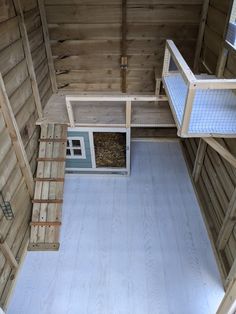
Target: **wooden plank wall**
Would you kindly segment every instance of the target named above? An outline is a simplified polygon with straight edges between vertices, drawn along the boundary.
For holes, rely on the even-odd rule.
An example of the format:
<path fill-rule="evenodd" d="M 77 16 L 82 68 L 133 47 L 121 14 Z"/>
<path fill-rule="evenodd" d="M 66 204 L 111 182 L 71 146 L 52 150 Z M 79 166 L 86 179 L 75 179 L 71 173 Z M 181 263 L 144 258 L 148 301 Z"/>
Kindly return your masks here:
<path fill-rule="evenodd" d="M 62 1 L 56 0 L 45 0 L 46 11 L 51 43 L 52 52 L 54 57 L 57 81 L 58 87 L 62 89 L 75 89 L 81 91 L 114 91 L 119 92 L 121 88 L 120 66 L 121 46 L 121 28 L 122 0 L 66 0 Z M 164 48 L 166 37 L 174 40 L 187 60 L 192 65 L 199 24 L 202 0 L 127 0 L 127 51 L 128 57 L 127 92 L 154 92 L 155 82 L 154 68 L 155 69 L 160 77 L 163 62 Z"/>
<path fill-rule="evenodd" d="M 35 127 L 35 122 L 38 116 L 24 49 L 22 38 L 19 27 L 19 23 L 12 0 L 0 0 L 0 71 L 3 77 L 6 89 L 22 140 L 33 174 L 36 168 L 36 158 L 38 154 L 38 145 L 39 129 Z M 1 235 L 8 245 L 17 261 L 21 259 L 29 237 L 29 222 L 31 218 L 31 213 L 32 205 L 29 193 L 13 147 L 10 135 L 12 135 L 6 126 L 2 113 L 3 108 L 0 107 L 0 190 L 2 190 L 6 200 L 11 202 L 15 217 L 12 221 L 7 221 L 0 209 L 0 231 Z M 37 79 L 38 86 L 43 106 L 51 93 L 50 81 L 48 73 L 47 64 L 43 39 L 41 32 L 41 24 L 36 0 L 22 0 L 21 3 L 24 13 Z M 7 300 L 13 281 L 14 283 L 15 273 L 0 250 L 0 306 L 4 306 Z"/>
<path fill-rule="evenodd" d="M 8 130 L 6 127 L 2 114 L 0 112 L 0 148 L 1 146 L 0 155 L 0 187 L 6 199 L 11 202 L 15 218 L 11 221 L 6 220 L 1 210 L 0 213 L 0 232 L 3 236 L 7 244 L 18 261 L 19 261 L 23 253 L 29 237 L 29 221 L 31 217 L 31 202 L 29 193 L 27 189 L 25 181 L 20 170 Z M 15 276 L 15 273 L 0 250 L 0 306 L 4 307 L 6 301 Z"/>
<path fill-rule="evenodd" d="M 233 265 L 235 276 L 236 268 L 236 225 L 224 250 L 219 250 L 216 243 L 220 230 L 222 226 L 231 197 L 236 186 L 236 169 L 234 168 L 217 153 L 213 149 L 208 146 L 204 160 L 203 166 L 199 182 L 195 185 L 201 199 L 208 226 L 213 240 L 224 280 L 229 276 L 229 280 L 231 276 L 230 270 Z M 227 13 L 230 8 L 230 0 L 211 0 L 207 19 L 202 52 L 202 59 L 210 70 L 215 74 L 221 46 L 224 40 L 223 36 L 227 18 Z M 189 158 L 191 170 L 192 170 L 195 159 L 199 141 L 197 139 L 185 140 L 186 150 Z M 224 74 L 225 77 L 236 77 L 236 52 L 230 52 L 228 57 Z M 236 139 L 221 139 L 221 143 L 231 151 L 236 157 Z M 228 285 L 228 280 L 224 283 Z"/>
<path fill-rule="evenodd" d="M 202 53 L 201 57 L 203 62 L 205 63 L 212 73 L 216 72 L 217 63 L 222 41 L 226 23 L 227 15 L 229 8 L 231 0 L 210 0 L 210 4 L 209 6 L 204 36 L 202 49 Z"/>
<path fill-rule="evenodd" d="M 32 57 L 40 96 L 42 104 L 43 108 L 52 93 L 52 87 L 51 87 L 48 63 L 44 41 L 42 25 L 38 4 L 37 0 L 23 0 L 22 4 L 24 11 L 24 17 L 30 44 Z"/>

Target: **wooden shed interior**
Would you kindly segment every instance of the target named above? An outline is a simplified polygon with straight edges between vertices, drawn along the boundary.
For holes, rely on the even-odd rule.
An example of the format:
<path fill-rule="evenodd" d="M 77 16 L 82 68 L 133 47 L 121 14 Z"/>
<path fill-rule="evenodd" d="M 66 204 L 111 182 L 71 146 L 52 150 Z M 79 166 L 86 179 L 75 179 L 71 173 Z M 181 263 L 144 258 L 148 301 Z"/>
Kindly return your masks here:
<path fill-rule="evenodd" d="M 143 314 L 194 313 L 219 314 L 236 313 L 236 0 L 0 0 L 0 309 L 11 314 L 106 313 Z"/>

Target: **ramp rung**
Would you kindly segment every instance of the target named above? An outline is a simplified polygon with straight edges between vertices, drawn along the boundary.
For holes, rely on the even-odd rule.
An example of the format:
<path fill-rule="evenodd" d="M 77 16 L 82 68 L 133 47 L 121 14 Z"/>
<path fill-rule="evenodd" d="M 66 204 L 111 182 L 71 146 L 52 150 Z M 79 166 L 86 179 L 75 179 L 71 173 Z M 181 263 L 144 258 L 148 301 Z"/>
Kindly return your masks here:
<path fill-rule="evenodd" d="M 64 178 L 42 178 L 36 177 L 38 178 L 34 178 L 34 181 L 39 182 L 64 182 Z"/>
<path fill-rule="evenodd" d="M 48 142 L 62 143 L 66 143 L 67 141 L 67 139 L 53 139 L 47 138 L 43 138 L 38 140 L 40 141 L 38 142 L 50 143 Z"/>
<path fill-rule="evenodd" d="M 66 158 L 59 158 L 61 157 L 57 158 L 45 157 L 39 157 L 41 158 L 37 158 L 36 160 L 42 162 L 40 161 L 45 161 L 60 162 L 65 162 L 66 160 Z"/>
<path fill-rule="evenodd" d="M 40 203 L 44 204 L 42 203 L 55 204 L 62 204 L 63 202 L 63 200 L 61 199 L 52 199 L 54 200 L 50 199 L 36 199 L 32 200 L 32 203 Z"/>
<path fill-rule="evenodd" d="M 61 222 L 59 221 L 37 221 L 39 222 L 33 221 L 35 222 L 31 222 L 30 225 L 33 226 L 43 226 L 41 227 L 48 226 L 60 226 L 61 224 Z"/>

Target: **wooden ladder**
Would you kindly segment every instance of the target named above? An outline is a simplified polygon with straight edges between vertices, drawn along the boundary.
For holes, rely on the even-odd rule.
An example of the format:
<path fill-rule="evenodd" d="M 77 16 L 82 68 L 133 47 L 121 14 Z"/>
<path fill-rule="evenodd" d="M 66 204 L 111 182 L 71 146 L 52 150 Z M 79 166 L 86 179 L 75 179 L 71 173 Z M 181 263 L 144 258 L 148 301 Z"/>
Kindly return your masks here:
<path fill-rule="evenodd" d="M 35 189 L 33 203 L 32 220 L 30 224 L 31 226 L 30 241 L 28 249 L 31 250 L 59 250 L 59 240 L 61 221 L 61 212 L 63 200 L 64 177 L 65 173 L 66 145 L 67 137 L 67 125 L 51 124 L 41 126 L 41 133 L 39 149 L 37 172 L 35 180 Z"/>

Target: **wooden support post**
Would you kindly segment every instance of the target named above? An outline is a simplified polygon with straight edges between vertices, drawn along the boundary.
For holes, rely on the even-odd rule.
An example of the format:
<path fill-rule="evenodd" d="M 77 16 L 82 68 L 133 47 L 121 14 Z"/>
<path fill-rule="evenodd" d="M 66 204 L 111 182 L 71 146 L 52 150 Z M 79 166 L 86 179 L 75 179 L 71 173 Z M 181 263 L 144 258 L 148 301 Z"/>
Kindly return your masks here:
<path fill-rule="evenodd" d="M 195 73 L 199 71 L 199 63 L 202 47 L 203 40 L 205 27 L 206 23 L 207 16 L 209 5 L 210 0 L 205 0 L 203 4 L 202 9 L 201 17 L 199 29 L 197 43 L 195 51 L 194 66 L 193 68 Z"/>
<path fill-rule="evenodd" d="M 45 8 L 44 4 L 44 0 L 38 0 L 38 5 L 40 13 L 42 25 L 43 32 L 44 38 L 44 42 L 46 50 L 47 57 L 49 70 L 53 94 L 57 92 L 57 87 L 55 70 L 53 60 L 52 53 L 50 45 L 49 33 L 47 23 Z"/>
<path fill-rule="evenodd" d="M 158 78 L 155 70 L 155 79 L 156 83 L 155 90 L 155 94 L 156 96 L 160 96 L 161 86 L 161 81 L 162 83 L 161 78 Z"/>
<path fill-rule="evenodd" d="M 220 250 L 224 249 L 227 243 L 235 225 L 236 217 L 236 189 L 235 189 L 230 201 L 229 204 L 223 223 L 218 236 L 217 242 L 217 246 L 219 250 Z"/>
<path fill-rule="evenodd" d="M 223 75 L 225 68 L 228 56 L 228 50 L 225 46 L 226 40 L 225 40 L 227 35 L 228 27 L 230 19 L 232 7 L 233 7 L 234 0 L 230 0 L 229 3 L 227 15 L 226 19 L 225 24 L 224 30 L 221 42 L 221 50 L 219 55 L 218 58 L 216 70 L 216 76 L 219 78 L 223 77 Z"/>
<path fill-rule="evenodd" d="M 223 46 L 219 57 L 218 60 L 216 72 L 216 74 L 218 78 L 222 78 L 223 76 L 226 64 L 228 55 L 228 49 L 227 49 L 224 47 Z"/>
<path fill-rule="evenodd" d="M 162 77 L 163 77 L 167 75 L 168 75 L 169 71 L 170 63 L 171 55 L 169 50 L 168 47 L 167 42 L 166 44 L 164 58 L 163 64 Z"/>
<path fill-rule="evenodd" d="M 2 235 L 0 235 L 0 249 L 2 253 L 6 259 L 9 264 L 10 264 L 13 269 L 17 269 L 18 268 L 18 264 L 11 250 L 5 240 L 4 240 Z"/>
<path fill-rule="evenodd" d="M 183 137 L 188 133 L 190 120 L 191 118 L 192 108 L 194 101 L 195 93 L 196 91 L 194 87 L 193 89 L 193 84 L 190 83 L 186 99 L 184 111 L 183 117 L 182 119 L 182 123 L 180 131 L 180 136 Z"/>
<path fill-rule="evenodd" d="M 129 177 L 130 173 L 130 169 L 131 165 L 130 161 L 131 157 L 131 128 L 127 128 L 126 135 L 126 162 L 127 174 Z"/>
<path fill-rule="evenodd" d="M 236 277 L 229 286 L 221 303 L 218 309 L 216 314 L 234 314 L 236 311 Z"/>
<path fill-rule="evenodd" d="M 68 115 L 69 120 L 70 124 L 70 127 L 75 127 L 75 122 L 72 106 L 70 100 L 67 99 L 67 96 L 66 98 L 66 104 Z"/>
<path fill-rule="evenodd" d="M 195 183 L 198 181 L 201 171 L 205 155 L 207 146 L 206 142 L 205 142 L 201 139 L 200 139 L 197 152 L 192 175 L 193 179 Z"/>
<path fill-rule="evenodd" d="M 130 128 L 131 126 L 131 109 L 132 109 L 131 105 L 131 101 L 127 101 L 126 104 L 126 128 Z"/>
<path fill-rule="evenodd" d="M 126 101 L 126 159 L 127 175 L 130 175 L 130 147 L 131 129 L 131 125 L 132 107 L 132 102 L 130 101 Z"/>
<path fill-rule="evenodd" d="M 6 123 L 15 151 L 19 164 L 20 167 L 24 177 L 30 196 L 33 197 L 34 189 L 34 184 L 32 172 L 29 163 L 19 130 L 15 117 L 10 104 L 7 94 L 3 79 L 1 73 L 0 76 L 0 107 Z"/>
<path fill-rule="evenodd" d="M 35 72 L 32 58 L 30 46 L 27 31 L 25 24 L 23 11 L 22 9 L 20 0 L 14 0 L 14 4 L 18 19 L 19 23 L 19 26 L 23 44 L 26 60 L 31 81 L 34 98 L 39 118 L 42 118 L 43 114 L 41 101 L 38 86 Z"/>
<path fill-rule="evenodd" d="M 213 138 L 203 138 L 205 142 L 209 145 L 217 152 L 226 160 L 235 168 L 236 168 L 236 157 L 233 155 L 224 147 L 216 140 Z"/>
<path fill-rule="evenodd" d="M 127 30 L 127 0 L 122 0 L 122 29 L 121 56 L 121 87 L 122 93 L 126 93 L 127 91 L 127 65 L 128 67 L 127 54 L 126 36 Z"/>

